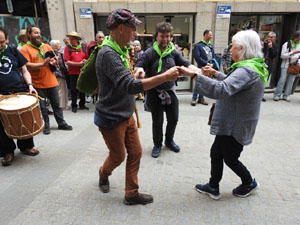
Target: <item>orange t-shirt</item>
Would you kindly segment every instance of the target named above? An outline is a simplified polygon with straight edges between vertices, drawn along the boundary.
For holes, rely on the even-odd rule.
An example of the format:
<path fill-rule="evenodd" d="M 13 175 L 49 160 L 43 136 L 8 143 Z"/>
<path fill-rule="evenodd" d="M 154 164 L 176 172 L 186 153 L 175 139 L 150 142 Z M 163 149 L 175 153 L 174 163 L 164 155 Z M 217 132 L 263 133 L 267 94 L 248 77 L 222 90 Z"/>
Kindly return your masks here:
<path fill-rule="evenodd" d="M 58 84 L 55 74 L 50 69 L 49 65 L 47 66 L 41 67 L 37 70 L 29 70 L 30 74 L 31 74 L 32 80 L 33 83 L 36 88 L 51 88 L 57 86 Z M 39 63 L 44 61 L 44 56 L 41 57 L 40 52 L 39 50 L 27 44 L 20 49 L 20 51 L 25 58 L 31 63 Z M 45 52 L 49 51 L 53 51 L 51 47 L 47 44 L 44 44 L 41 49 Z"/>

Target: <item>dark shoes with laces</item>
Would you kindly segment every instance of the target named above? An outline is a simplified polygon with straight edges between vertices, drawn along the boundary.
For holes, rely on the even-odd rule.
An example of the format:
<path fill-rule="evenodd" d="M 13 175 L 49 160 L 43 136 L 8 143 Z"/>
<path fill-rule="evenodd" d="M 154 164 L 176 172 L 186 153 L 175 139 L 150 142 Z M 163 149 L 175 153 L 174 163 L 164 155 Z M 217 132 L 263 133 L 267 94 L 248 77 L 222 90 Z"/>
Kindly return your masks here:
<path fill-rule="evenodd" d="M 180 151 L 180 147 L 173 141 L 175 140 L 170 140 L 172 141 L 165 141 L 165 146 L 171 150 L 177 153 Z"/>
<path fill-rule="evenodd" d="M 110 186 L 108 178 L 104 178 L 100 176 L 99 181 L 99 187 L 101 191 L 101 192 L 106 193 L 108 193 L 110 190 Z"/>
<path fill-rule="evenodd" d="M 130 198 L 124 197 L 123 203 L 126 205 L 133 205 L 140 204 L 145 205 L 149 203 L 152 203 L 153 201 L 153 196 L 148 194 L 145 194 L 139 193 L 133 197 Z"/>
<path fill-rule="evenodd" d="M 237 196 L 238 197 L 247 197 L 258 189 L 260 185 L 259 184 L 254 178 L 251 183 L 247 185 L 243 184 L 239 185 L 237 188 L 233 189 L 233 195 Z"/>
<path fill-rule="evenodd" d="M 233 189 L 233 195 L 239 197 L 247 197 L 256 191 L 259 187 L 260 186 L 258 182 L 254 179 L 253 179 L 250 184 L 242 184 L 237 187 L 238 188 Z M 219 191 L 219 188 L 212 188 L 208 183 L 204 185 L 198 184 L 195 187 L 195 188 L 198 192 L 207 194 L 212 198 L 216 200 L 219 200 L 221 197 L 221 195 Z"/>
<path fill-rule="evenodd" d="M 129 205 L 133 205 L 140 204 L 145 205 L 153 202 L 153 198 L 152 195 L 139 193 L 138 194 L 132 197 L 128 198 L 129 197 L 124 197 L 124 201 L 123 199 L 124 204 Z M 110 186 L 108 178 L 104 178 L 100 176 L 99 181 L 99 185 L 100 191 L 104 193 L 108 193 L 110 190 Z"/>
<path fill-rule="evenodd" d="M 208 194 L 212 199 L 217 200 L 221 199 L 221 195 L 219 191 L 219 188 L 212 188 L 208 183 L 204 185 L 198 184 L 196 185 L 195 188 L 198 192 Z"/>
<path fill-rule="evenodd" d="M 151 154 L 153 158 L 156 158 L 160 156 L 162 146 L 161 148 L 161 146 L 157 146 L 155 145 L 152 150 L 152 153 Z"/>
<path fill-rule="evenodd" d="M 73 129 L 72 126 L 71 126 L 67 124 L 62 124 L 64 125 L 60 125 L 59 124 L 58 129 L 63 130 L 72 130 Z"/>
<path fill-rule="evenodd" d="M 165 146 L 170 149 L 170 150 L 175 152 L 178 153 L 180 151 L 180 147 L 173 141 L 175 140 L 170 140 L 172 141 L 165 141 Z M 152 152 L 151 154 L 153 158 L 155 158 L 159 157 L 162 149 L 162 146 L 154 145 L 153 150 L 152 148 Z"/>

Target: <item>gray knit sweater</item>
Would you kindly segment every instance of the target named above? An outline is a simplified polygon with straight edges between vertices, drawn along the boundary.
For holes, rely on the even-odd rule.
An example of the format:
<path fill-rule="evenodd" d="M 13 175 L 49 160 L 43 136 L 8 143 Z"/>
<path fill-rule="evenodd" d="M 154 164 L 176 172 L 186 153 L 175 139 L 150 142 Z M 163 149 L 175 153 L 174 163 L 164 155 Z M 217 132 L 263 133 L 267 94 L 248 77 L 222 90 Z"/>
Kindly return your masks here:
<path fill-rule="evenodd" d="M 249 67 L 242 67 L 237 69 L 228 76 L 224 74 L 220 73 L 216 81 L 201 75 L 199 76 L 196 84 L 195 90 L 199 93 L 210 98 L 217 99 L 216 105 L 212 119 L 210 133 L 213 135 L 232 135 L 241 145 L 247 145 L 251 143 L 254 135 L 260 112 L 261 100 L 263 96 L 264 86 L 262 81 L 256 71 Z"/>
<path fill-rule="evenodd" d="M 138 93 L 143 92 L 143 88 L 141 80 L 135 80 L 128 69 L 126 69 L 121 59 L 119 54 L 114 50 L 108 46 L 104 46 L 99 52 L 97 56 L 96 63 L 96 73 L 99 86 L 99 98 L 96 104 L 96 110 L 100 112 L 124 118 L 129 118 L 133 114 L 135 101 L 133 95 Z"/>

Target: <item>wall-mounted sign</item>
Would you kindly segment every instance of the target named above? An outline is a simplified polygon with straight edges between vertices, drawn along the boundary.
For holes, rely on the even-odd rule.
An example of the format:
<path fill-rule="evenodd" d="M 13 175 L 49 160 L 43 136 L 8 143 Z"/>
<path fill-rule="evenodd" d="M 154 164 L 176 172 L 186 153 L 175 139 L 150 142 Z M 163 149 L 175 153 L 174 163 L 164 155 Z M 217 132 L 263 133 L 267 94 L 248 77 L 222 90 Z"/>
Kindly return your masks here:
<path fill-rule="evenodd" d="M 231 12 L 231 6 L 218 6 L 217 11 L 217 18 L 230 18 Z"/>
<path fill-rule="evenodd" d="M 80 8 L 80 18 L 92 18 L 91 9 L 92 8 Z"/>

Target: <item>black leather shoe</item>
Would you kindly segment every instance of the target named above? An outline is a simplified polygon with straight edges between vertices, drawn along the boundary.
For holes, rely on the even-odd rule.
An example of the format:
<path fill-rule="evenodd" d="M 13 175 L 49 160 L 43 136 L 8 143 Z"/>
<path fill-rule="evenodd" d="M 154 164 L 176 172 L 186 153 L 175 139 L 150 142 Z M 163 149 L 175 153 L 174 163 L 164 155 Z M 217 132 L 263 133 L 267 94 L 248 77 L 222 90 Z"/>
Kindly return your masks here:
<path fill-rule="evenodd" d="M 50 128 L 51 127 L 45 127 L 43 131 L 43 134 L 47 135 L 51 133 Z"/>
<path fill-rule="evenodd" d="M 63 130 L 72 130 L 73 129 L 72 126 L 71 126 L 67 124 L 62 124 L 64 125 L 60 125 L 59 124 L 58 129 Z"/>
<path fill-rule="evenodd" d="M 123 204 L 129 205 L 133 205 L 140 204 L 145 205 L 149 203 L 152 203 L 153 201 L 153 196 L 148 194 L 145 194 L 139 193 L 133 197 L 129 198 L 125 197 L 123 201 L 125 203 Z"/>
<path fill-rule="evenodd" d="M 102 178 L 100 175 L 99 182 L 99 187 L 101 191 L 101 192 L 106 193 L 108 193 L 110 190 L 109 182 L 108 178 L 104 179 L 106 178 Z"/>
<path fill-rule="evenodd" d="M 177 153 L 180 151 L 180 147 L 172 140 L 173 141 L 165 141 L 165 143 L 166 147 L 167 147 L 171 150 Z"/>
<path fill-rule="evenodd" d="M 85 106 L 80 106 L 80 109 L 83 110 L 89 110 L 89 108 Z"/>
<path fill-rule="evenodd" d="M 73 113 L 77 113 L 77 107 L 72 107 L 72 111 Z"/>

